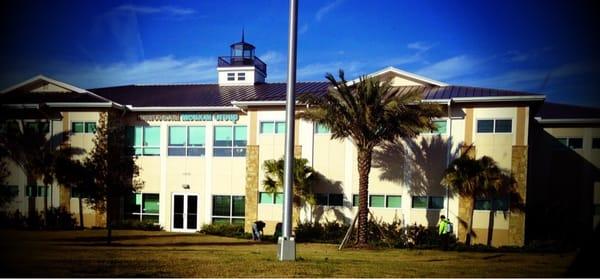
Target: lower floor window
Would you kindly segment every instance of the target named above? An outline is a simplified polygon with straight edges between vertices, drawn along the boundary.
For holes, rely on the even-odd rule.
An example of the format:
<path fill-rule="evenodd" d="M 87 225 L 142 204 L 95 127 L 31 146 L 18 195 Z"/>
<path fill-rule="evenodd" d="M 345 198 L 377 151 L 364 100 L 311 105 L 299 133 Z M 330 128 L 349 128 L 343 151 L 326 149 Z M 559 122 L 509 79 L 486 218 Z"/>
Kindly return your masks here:
<path fill-rule="evenodd" d="M 278 192 L 274 194 L 273 193 L 265 192 L 260 192 L 259 195 L 259 203 L 262 204 L 283 204 L 283 194 L 282 192 Z"/>
<path fill-rule="evenodd" d="M 330 206 L 343 206 L 343 194 L 325 193 L 316 193 L 315 196 L 316 203 L 317 205 Z"/>
<path fill-rule="evenodd" d="M 412 199 L 412 208 L 433 209 L 440 209 L 444 208 L 444 198 L 441 196 L 413 196 Z"/>
<path fill-rule="evenodd" d="M 475 201 L 475 210 L 488 210 L 503 211 L 507 211 L 509 207 L 509 203 L 508 198 L 477 198 Z"/>
<path fill-rule="evenodd" d="M 48 188 L 47 186 L 40 186 L 34 185 L 30 185 L 26 187 L 26 195 L 29 197 L 45 197 L 47 196 Z"/>
<path fill-rule="evenodd" d="M 239 224 L 243 225 L 245 221 L 245 196 L 213 195 L 212 222 L 214 224 Z"/>
<path fill-rule="evenodd" d="M 128 197 L 127 198 L 125 208 L 125 217 L 131 220 L 146 221 L 154 223 L 159 223 L 159 194 L 153 193 L 136 193 Z"/>

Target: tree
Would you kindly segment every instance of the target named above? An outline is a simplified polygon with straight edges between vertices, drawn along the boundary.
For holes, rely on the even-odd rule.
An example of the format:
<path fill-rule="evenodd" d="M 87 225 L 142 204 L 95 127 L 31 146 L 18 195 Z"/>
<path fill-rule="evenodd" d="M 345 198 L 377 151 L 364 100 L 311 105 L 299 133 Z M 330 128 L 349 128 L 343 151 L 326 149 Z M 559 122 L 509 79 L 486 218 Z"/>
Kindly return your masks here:
<path fill-rule="evenodd" d="M 294 162 L 293 175 L 294 179 L 293 190 L 294 194 L 293 199 L 293 204 L 297 211 L 303 203 L 314 204 L 315 200 L 313 193 L 313 188 L 317 178 L 317 173 L 312 167 L 308 165 L 308 160 L 301 158 L 294 158 Z M 265 177 L 263 184 L 265 191 L 274 195 L 283 189 L 284 173 L 284 159 L 282 158 L 277 160 L 268 160 L 263 163 L 265 171 Z"/>
<path fill-rule="evenodd" d="M 460 156 L 453 160 L 445 171 L 442 179 L 441 184 L 468 201 L 470 205 L 469 212 L 469 219 L 467 223 L 467 231 L 465 241 L 467 245 L 471 245 L 472 230 L 475 201 L 478 198 L 491 198 L 506 197 L 509 201 L 509 206 L 511 210 L 522 210 L 523 204 L 519 195 L 516 191 L 516 181 L 508 171 L 501 169 L 491 157 L 484 156 L 479 159 L 475 159 L 470 156 L 467 151 Z M 488 245 L 491 244 L 491 238 L 488 238 Z"/>
<path fill-rule="evenodd" d="M 82 230 L 84 228 L 83 207 L 83 197 L 82 193 L 86 193 L 90 192 L 89 186 L 93 184 L 93 175 L 91 170 L 87 168 L 81 161 L 65 157 L 59 157 L 56 161 L 56 180 L 62 185 L 71 189 L 76 189 L 79 193 L 78 199 L 79 217 L 79 225 Z"/>
<path fill-rule="evenodd" d="M 398 138 L 408 138 L 413 137 L 425 130 L 431 130 L 435 128 L 431 120 L 432 118 L 441 116 L 442 111 L 438 105 L 428 104 L 421 102 L 421 91 L 413 91 L 402 93 L 396 87 L 392 87 L 389 81 L 383 81 L 373 77 L 361 77 L 358 83 L 350 83 L 344 79 L 344 72 L 340 69 L 338 82 L 329 72 L 326 76 L 331 85 L 327 94 L 322 97 L 307 96 L 303 99 L 309 106 L 305 111 L 298 114 L 302 118 L 321 124 L 330 129 L 332 139 L 339 139 L 350 138 L 356 147 L 357 153 L 359 180 L 358 242 L 359 246 L 367 246 L 368 204 L 368 179 L 371 167 L 373 150 L 385 142 L 392 142 Z"/>
<path fill-rule="evenodd" d="M 3 156 L 4 152 L 0 148 L 0 209 L 2 209 L 5 205 L 10 203 L 16 197 L 16 193 L 12 192 L 11 192 L 9 188 L 5 186 L 5 181 L 6 179 L 10 174 Z"/>
<path fill-rule="evenodd" d="M 62 132 L 48 136 L 47 123 L 41 122 L 26 123 L 23 120 L 6 122 L 4 126 L 0 131 L 0 147 L 5 153 L 6 157 L 15 163 L 25 174 L 27 178 L 27 186 L 33 187 L 28 201 L 29 207 L 29 217 L 35 220 L 34 216 L 37 215 L 35 203 L 37 182 L 41 179 L 46 189 L 53 183 L 57 169 L 56 162 L 57 158 L 70 158 L 74 155 L 83 153 L 82 149 L 70 147 L 66 144 L 69 140 L 69 132 Z M 47 211 L 47 189 L 44 197 L 44 212 Z"/>
<path fill-rule="evenodd" d="M 91 175 L 90 184 L 86 189 L 85 194 L 88 198 L 88 203 L 97 211 L 106 213 L 107 239 L 107 243 L 111 244 L 112 227 L 114 211 L 120 199 L 136 191 L 143 186 L 143 182 L 138 178 L 139 174 L 139 168 L 135 163 L 135 159 L 132 147 L 127 139 L 126 126 L 123 125 L 119 118 L 119 113 L 114 111 L 101 112 L 99 123 L 94 140 L 94 148 L 88 155 L 84 162 L 84 166 L 89 170 Z"/>

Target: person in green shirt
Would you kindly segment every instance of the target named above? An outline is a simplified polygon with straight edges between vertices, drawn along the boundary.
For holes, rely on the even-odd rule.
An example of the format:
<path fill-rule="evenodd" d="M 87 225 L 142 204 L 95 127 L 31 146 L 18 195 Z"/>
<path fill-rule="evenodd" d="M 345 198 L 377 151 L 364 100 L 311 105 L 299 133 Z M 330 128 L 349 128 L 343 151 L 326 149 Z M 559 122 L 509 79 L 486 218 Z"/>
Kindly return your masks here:
<path fill-rule="evenodd" d="M 449 222 L 444 215 L 440 215 L 440 220 L 438 223 L 438 231 L 440 238 L 440 242 L 441 248 L 442 250 L 446 250 L 448 249 L 449 237 L 450 236 L 449 229 Z"/>

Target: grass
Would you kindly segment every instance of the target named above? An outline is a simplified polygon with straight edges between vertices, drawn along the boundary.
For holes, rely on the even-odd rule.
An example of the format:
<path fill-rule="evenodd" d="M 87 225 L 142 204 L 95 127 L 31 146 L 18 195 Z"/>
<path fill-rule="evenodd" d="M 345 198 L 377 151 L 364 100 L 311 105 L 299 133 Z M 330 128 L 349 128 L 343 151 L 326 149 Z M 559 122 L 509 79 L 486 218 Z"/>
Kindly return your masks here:
<path fill-rule="evenodd" d="M 553 277 L 562 276 L 574 258 L 574 253 L 557 254 L 507 253 L 447 252 L 435 250 L 412 250 L 390 249 L 359 250 L 347 249 L 339 252 L 334 244 L 297 244 L 297 262 L 280 262 L 276 260 L 276 245 L 272 243 L 258 243 L 247 240 L 196 234 L 183 234 L 163 232 L 130 231 L 120 230 L 114 231 L 114 245 L 106 246 L 104 240 L 105 230 L 89 230 L 85 231 L 0 231 L 0 277 Z"/>

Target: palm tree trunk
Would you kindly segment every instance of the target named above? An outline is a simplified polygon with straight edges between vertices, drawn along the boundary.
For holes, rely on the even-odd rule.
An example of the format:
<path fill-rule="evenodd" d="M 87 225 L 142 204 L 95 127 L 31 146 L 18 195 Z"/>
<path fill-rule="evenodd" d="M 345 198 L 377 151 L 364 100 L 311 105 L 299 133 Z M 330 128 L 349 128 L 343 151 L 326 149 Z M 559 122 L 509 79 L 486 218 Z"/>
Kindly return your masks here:
<path fill-rule="evenodd" d="M 474 196 L 470 197 L 471 200 L 470 205 L 470 216 L 467 230 L 466 235 L 465 243 L 467 246 L 471 245 L 472 231 L 473 220 L 474 216 L 475 198 Z"/>
<path fill-rule="evenodd" d="M 490 210 L 488 226 L 487 245 L 490 246 L 492 245 L 493 236 L 494 224 L 495 215 L 495 211 L 492 207 Z M 493 207 L 493 204 L 492 205 Z"/>
<path fill-rule="evenodd" d="M 112 217 L 111 208 L 110 203 L 111 205 L 110 198 L 107 198 L 106 205 L 106 216 L 107 236 L 107 244 L 110 245 L 112 240 Z"/>
<path fill-rule="evenodd" d="M 36 226 L 38 225 L 33 223 L 37 220 L 36 201 L 37 192 L 36 179 L 32 177 L 34 176 L 28 175 L 27 176 L 27 186 L 25 187 L 32 187 L 28 199 L 28 212 L 29 226 Z"/>
<path fill-rule="evenodd" d="M 359 149 L 358 154 L 358 160 L 359 186 L 359 202 L 358 225 L 358 246 L 368 246 L 368 183 L 369 175 L 371 168 L 372 149 Z"/>
<path fill-rule="evenodd" d="M 45 227 L 48 223 L 47 219 L 48 217 L 48 194 L 49 186 L 45 184 L 44 185 L 44 193 L 43 197 L 44 201 L 44 210 L 43 223 Z"/>
<path fill-rule="evenodd" d="M 80 229 L 84 230 L 84 226 L 83 211 L 82 201 L 81 192 L 78 199 L 79 201 L 79 213 L 80 225 Z"/>

